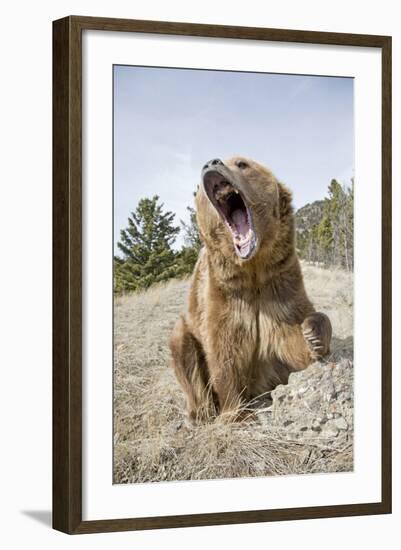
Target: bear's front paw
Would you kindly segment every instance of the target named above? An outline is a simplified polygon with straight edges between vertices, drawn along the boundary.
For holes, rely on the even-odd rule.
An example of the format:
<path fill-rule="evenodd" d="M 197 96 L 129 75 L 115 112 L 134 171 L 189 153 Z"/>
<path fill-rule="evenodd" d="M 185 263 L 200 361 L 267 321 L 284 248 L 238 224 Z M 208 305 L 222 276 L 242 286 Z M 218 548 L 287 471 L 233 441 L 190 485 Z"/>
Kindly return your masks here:
<path fill-rule="evenodd" d="M 302 329 L 303 335 L 307 344 L 309 348 L 312 360 L 315 361 L 320 360 L 326 353 L 326 348 L 325 344 L 322 339 L 321 331 L 319 326 L 314 319 L 306 318 L 302 325 Z"/>

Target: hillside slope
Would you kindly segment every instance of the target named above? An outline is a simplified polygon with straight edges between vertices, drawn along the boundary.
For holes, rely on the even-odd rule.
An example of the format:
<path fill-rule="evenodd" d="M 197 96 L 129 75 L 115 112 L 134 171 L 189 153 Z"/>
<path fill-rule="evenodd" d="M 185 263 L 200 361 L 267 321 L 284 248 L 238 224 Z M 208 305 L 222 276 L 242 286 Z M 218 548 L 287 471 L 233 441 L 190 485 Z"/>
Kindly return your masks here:
<path fill-rule="evenodd" d="M 330 316 L 334 331 L 332 355 L 324 366 L 319 363 L 291 376 L 289 385 L 278 387 L 273 394 L 273 402 L 266 400 L 258 404 L 257 421 L 249 424 L 228 424 L 220 421 L 195 427 L 188 424 L 185 413 L 184 398 L 173 372 L 168 366 L 168 339 L 177 317 L 183 309 L 189 282 L 173 280 L 163 286 L 154 287 L 142 293 L 115 299 L 114 424 L 114 483 L 125 483 L 170 480 L 208 479 L 340 471 L 351 471 L 353 466 L 352 451 L 352 274 L 304 266 L 305 281 L 308 292 L 316 307 Z M 335 396 L 322 412 L 324 394 L 328 386 L 335 387 Z M 347 429 L 327 430 L 333 418 L 339 426 L 346 419 Z M 295 394 L 299 398 L 297 408 L 291 403 Z M 306 389 L 303 397 L 298 391 L 301 386 Z M 305 416 L 306 404 L 311 413 Z"/>
<path fill-rule="evenodd" d="M 309 203 L 298 209 L 295 213 L 295 222 L 297 235 L 302 235 L 306 232 L 310 230 L 312 226 L 319 224 L 323 216 L 323 213 L 325 201 L 323 200 L 316 200 L 315 202 Z"/>

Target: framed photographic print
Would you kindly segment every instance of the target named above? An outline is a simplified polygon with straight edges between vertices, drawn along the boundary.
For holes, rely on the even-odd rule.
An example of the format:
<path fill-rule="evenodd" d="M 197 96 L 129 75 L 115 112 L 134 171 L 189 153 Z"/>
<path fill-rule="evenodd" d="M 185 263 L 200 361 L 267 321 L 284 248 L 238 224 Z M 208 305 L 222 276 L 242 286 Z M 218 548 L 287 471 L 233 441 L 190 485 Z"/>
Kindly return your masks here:
<path fill-rule="evenodd" d="M 53 344 L 53 527 L 69 534 L 391 513 L 391 37 L 71 16 L 53 22 Z"/>

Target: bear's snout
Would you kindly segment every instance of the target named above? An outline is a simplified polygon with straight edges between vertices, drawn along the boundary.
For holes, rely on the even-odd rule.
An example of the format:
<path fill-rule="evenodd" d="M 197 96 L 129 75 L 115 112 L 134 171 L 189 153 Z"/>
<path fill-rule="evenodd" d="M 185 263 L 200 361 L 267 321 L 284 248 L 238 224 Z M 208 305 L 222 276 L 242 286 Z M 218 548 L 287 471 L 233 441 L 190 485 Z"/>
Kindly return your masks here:
<path fill-rule="evenodd" d="M 220 159 L 216 158 L 209 161 L 203 166 L 202 171 L 203 172 L 212 167 L 214 167 L 220 165 L 224 165 L 224 164 Z"/>

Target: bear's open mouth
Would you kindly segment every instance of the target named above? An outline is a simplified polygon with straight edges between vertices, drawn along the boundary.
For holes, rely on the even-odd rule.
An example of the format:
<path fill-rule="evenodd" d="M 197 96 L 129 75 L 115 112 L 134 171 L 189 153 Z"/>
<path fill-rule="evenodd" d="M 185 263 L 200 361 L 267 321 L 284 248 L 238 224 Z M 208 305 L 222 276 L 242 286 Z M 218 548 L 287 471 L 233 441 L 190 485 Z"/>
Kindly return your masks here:
<path fill-rule="evenodd" d="M 256 246 L 256 237 L 252 220 L 251 212 L 242 194 L 236 187 L 217 171 L 209 171 L 204 174 L 204 186 L 207 196 L 222 218 L 232 235 L 235 250 L 238 256 L 242 259 L 249 259 L 254 253 Z"/>

